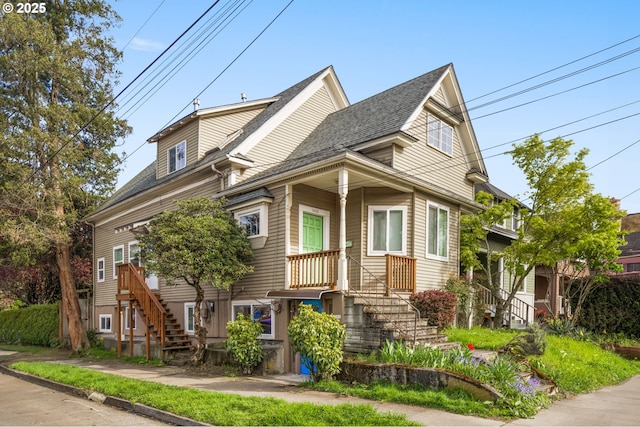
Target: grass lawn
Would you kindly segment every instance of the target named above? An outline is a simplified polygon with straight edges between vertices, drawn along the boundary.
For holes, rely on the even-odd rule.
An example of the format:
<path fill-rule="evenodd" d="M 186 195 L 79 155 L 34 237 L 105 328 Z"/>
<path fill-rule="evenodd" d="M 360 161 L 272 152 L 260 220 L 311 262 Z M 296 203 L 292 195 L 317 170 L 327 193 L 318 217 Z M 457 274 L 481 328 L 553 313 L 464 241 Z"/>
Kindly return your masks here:
<path fill-rule="evenodd" d="M 10 365 L 14 369 L 87 390 L 95 391 L 108 395 L 122 398 L 213 425 L 271 425 L 275 426 L 306 425 L 324 425 L 328 426 L 341 425 L 419 425 L 406 418 L 405 414 L 381 413 L 366 404 L 321 405 L 310 403 L 290 403 L 280 399 L 270 398 L 247 397 L 230 394 L 164 385 L 152 382 L 130 379 L 72 366 L 45 362 L 18 362 Z"/>

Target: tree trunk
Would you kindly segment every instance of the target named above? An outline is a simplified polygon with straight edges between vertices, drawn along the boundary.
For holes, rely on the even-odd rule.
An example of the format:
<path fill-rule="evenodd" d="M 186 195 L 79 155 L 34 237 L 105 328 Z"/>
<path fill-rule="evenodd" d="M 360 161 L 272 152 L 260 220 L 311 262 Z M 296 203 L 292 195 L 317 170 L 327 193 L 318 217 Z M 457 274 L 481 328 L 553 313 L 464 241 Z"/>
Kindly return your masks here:
<path fill-rule="evenodd" d="M 59 277 L 61 289 L 63 311 L 67 319 L 69 331 L 69 335 L 73 352 L 78 353 L 90 346 L 82 320 L 80 307 L 73 277 L 72 270 L 69 245 L 65 243 L 56 243 L 56 260 L 59 271 Z"/>
<path fill-rule="evenodd" d="M 196 345 L 196 349 L 192 357 L 192 361 L 194 365 L 199 365 L 204 362 L 206 346 L 207 329 L 201 325 L 201 313 L 200 313 L 202 301 L 204 300 L 204 292 L 200 285 L 197 283 L 193 285 L 196 290 L 196 295 L 194 311 L 194 324 L 195 336 L 197 341 Z"/>

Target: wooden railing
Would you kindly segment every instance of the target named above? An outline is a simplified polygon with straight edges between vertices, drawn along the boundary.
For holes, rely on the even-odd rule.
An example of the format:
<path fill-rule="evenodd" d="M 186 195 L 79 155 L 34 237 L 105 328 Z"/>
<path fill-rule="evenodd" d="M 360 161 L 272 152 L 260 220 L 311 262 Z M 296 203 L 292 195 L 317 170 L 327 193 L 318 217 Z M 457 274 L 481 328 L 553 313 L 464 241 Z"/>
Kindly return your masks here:
<path fill-rule="evenodd" d="M 505 312 L 505 316 L 507 316 L 507 325 L 511 328 L 511 321 L 514 317 L 521 320 L 525 326 L 528 325 L 533 318 L 535 308 L 526 302 L 514 296 L 509 306 Z M 479 295 L 479 301 L 495 314 L 495 306 L 497 301 L 490 290 L 480 285 L 477 291 Z M 505 301 L 507 299 L 509 294 L 504 290 L 500 288 L 501 296 Z"/>
<path fill-rule="evenodd" d="M 145 282 L 143 275 L 144 269 L 129 263 L 118 266 L 118 295 L 123 291 L 128 291 L 129 299 L 136 301 L 146 318 L 147 329 L 150 325 L 154 326 L 159 336 L 153 334 L 160 347 L 164 346 L 165 342 L 165 319 L 166 311 L 160 303 L 158 299 L 148 287 Z"/>
<path fill-rule="evenodd" d="M 335 285 L 337 280 L 337 263 L 339 255 L 339 250 L 326 251 L 287 256 L 290 272 L 290 288 L 321 287 Z"/>
<path fill-rule="evenodd" d="M 412 294 L 416 292 L 416 258 L 411 257 L 386 254 L 386 283 L 389 289 L 408 291 L 412 293 Z"/>

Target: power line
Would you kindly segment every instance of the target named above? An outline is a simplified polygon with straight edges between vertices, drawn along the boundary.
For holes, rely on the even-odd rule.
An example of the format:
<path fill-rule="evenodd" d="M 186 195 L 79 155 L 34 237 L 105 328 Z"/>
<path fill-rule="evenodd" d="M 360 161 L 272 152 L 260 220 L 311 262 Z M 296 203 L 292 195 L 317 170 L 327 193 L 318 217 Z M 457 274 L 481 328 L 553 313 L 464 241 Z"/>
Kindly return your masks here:
<path fill-rule="evenodd" d="M 162 0 L 161 2 L 145 21 L 138 29 L 121 50 L 122 51 L 124 51 L 146 25 L 150 20 L 156 13 L 165 2 L 165 0 Z"/>

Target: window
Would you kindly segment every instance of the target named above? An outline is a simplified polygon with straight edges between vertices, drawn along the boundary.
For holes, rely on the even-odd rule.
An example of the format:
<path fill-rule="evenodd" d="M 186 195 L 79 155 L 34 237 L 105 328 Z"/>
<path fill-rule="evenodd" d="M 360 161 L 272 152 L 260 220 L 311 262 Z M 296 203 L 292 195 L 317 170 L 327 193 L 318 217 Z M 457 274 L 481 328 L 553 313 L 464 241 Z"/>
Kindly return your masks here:
<path fill-rule="evenodd" d="M 368 223 L 368 256 L 375 256 L 384 255 L 387 253 L 405 254 L 406 250 L 406 239 L 407 207 L 402 207 L 369 206 Z"/>
<path fill-rule="evenodd" d="M 167 156 L 167 164 L 168 166 L 167 173 L 170 174 L 185 167 L 186 165 L 186 141 L 183 141 L 168 149 Z"/>
<path fill-rule="evenodd" d="M 140 247 L 137 241 L 133 241 L 135 242 L 130 242 L 128 245 L 128 262 L 138 267 L 142 266 L 141 265 L 140 254 Z"/>
<path fill-rule="evenodd" d="M 124 260 L 124 246 L 122 245 L 113 248 L 113 278 L 116 279 L 117 277 L 117 266 L 123 264 Z"/>
<path fill-rule="evenodd" d="M 429 257 L 444 260 L 448 260 L 448 245 L 449 223 L 449 209 L 435 204 L 427 203 L 427 257 Z"/>
<path fill-rule="evenodd" d="M 124 328 L 123 332 L 127 332 L 130 328 L 129 323 L 129 307 L 125 307 L 123 314 L 124 318 Z M 136 330 L 136 320 L 137 312 L 135 308 L 133 308 L 133 318 L 132 322 L 131 329 Z"/>
<path fill-rule="evenodd" d="M 185 319 L 185 332 L 188 334 L 195 334 L 195 303 L 185 303 L 184 307 Z"/>
<path fill-rule="evenodd" d="M 104 282 L 105 280 L 105 258 L 100 258 L 98 259 L 97 260 L 97 264 L 96 268 L 97 272 L 97 282 Z"/>
<path fill-rule="evenodd" d="M 640 271 L 640 263 L 630 263 L 626 264 L 626 272 L 633 272 Z"/>
<path fill-rule="evenodd" d="M 254 321 L 259 322 L 263 329 L 263 333 L 258 337 L 265 339 L 273 339 L 274 335 L 273 318 L 274 318 L 270 303 L 268 302 L 260 301 L 248 302 L 240 301 L 233 303 L 233 320 L 236 320 L 238 313 L 242 313 L 246 317 L 252 318 Z"/>
<path fill-rule="evenodd" d="M 453 155 L 453 128 L 439 119 L 432 115 L 428 115 L 427 132 L 427 141 L 428 145 L 432 146 L 450 155 Z"/>
<path fill-rule="evenodd" d="M 263 204 L 234 212 L 234 216 L 241 226 L 246 229 L 248 238 L 254 237 L 267 236 L 268 234 L 268 225 L 267 221 L 268 215 L 268 206 L 264 204 Z"/>
<path fill-rule="evenodd" d="M 112 317 L 109 313 L 109 315 L 100 314 L 102 315 L 99 315 L 99 332 L 111 332 L 111 329 Z"/>

